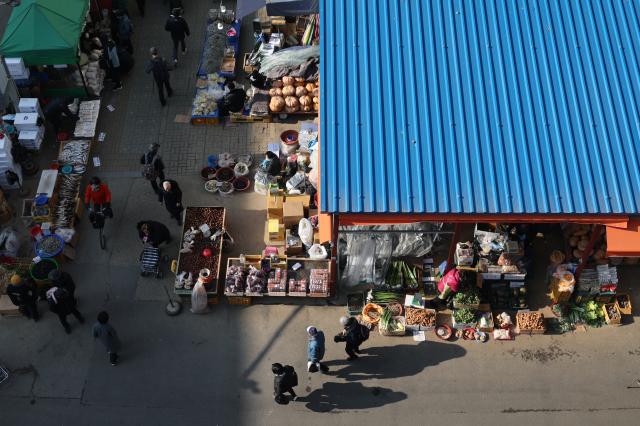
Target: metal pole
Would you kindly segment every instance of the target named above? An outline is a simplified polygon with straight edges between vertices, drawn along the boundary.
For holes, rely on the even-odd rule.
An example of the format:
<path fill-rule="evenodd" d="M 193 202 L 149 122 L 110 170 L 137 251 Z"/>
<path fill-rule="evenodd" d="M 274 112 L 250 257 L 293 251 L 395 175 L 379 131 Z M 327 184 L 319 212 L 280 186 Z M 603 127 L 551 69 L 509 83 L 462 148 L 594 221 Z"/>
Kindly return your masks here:
<path fill-rule="evenodd" d="M 85 79 L 80 66 L 78 62 L 76 63 L 78 70 L 79 74 L 80 73 L 83 85 L 85 91 L 86 97 L 89 97 L 89 93 Z"/>

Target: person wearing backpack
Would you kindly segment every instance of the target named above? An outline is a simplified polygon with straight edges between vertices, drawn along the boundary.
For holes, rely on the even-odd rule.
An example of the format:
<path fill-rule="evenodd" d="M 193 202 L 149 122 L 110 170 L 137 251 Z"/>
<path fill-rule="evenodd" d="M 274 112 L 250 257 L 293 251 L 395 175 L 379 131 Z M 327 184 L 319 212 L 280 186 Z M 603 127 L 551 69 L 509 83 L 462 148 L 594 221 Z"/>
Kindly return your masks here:
<path fill-rule="evenodd" d="M 293 388 L 298 385 L 298 379 L 297 374 L 292 366 L 288 365 L 283 366 L 281 363 L 274 363 L 272 366 L 272 371 L 274 374 L 274 393 L 275 401 L 280 404 L 288 404 L 288 398 L 283 394 L 288 393 L 291 395 L 291 399 L 294 401 L 298 398 Z"/>
<path fill-rule="evenodd" d="M 47 301 L 49 304 L 50 310 L 58 315 L 59 319 L 67 334 L 71 334 L 71 328 L 66 318 L 69 314 L 73 314 L 82 325 L 85 321 L 84 318 L 77 309 L 76 305 L 76 301 L 66 289 L 59 287 L 53 287 L 46 292 Z"/>
<path fill-rule="evenodd" d="M 345 351 L 348 355 L 348 360 L 354 360 L 358 359 L 357 354 L 361 353 L 359 346 L 365 341 L 368 340 L 370 332 L 368 327 L 359 323 L 354 317 L 342 316 L 339 321 L 344 328 L 343 331 L 333 338 L 335 342 L 346 342 Z"/>
<path fill-rule="evenodd" d="M 158 50 L 154 47 L 150 48 L 151 59 L 145 69 L 145 73 L 152 73 L 155 82 L 158 88 L 160 101 L 162 106 L 166 106 L 166 102 L 164 94 L 165 87 L 169 98 L 174 94 L 169 81 L 169 70 L 167 65 L 165 59 L 158 55 Z"/>
<path fill-rule="evenodd" d="M 158 179 L 159 177 L 161 182 L 165 180 L 164 168 L 165 168 L 164 164 L 160 155 L 158 152 L 160 145 L 155 143 L 149 145 L 147 152 L 142 155 L 140 159 L 142 177 L 150 181 L 152 188 L 158 197 L 160 202 L 162 202 L 160 191 L 158 184 Z"/>

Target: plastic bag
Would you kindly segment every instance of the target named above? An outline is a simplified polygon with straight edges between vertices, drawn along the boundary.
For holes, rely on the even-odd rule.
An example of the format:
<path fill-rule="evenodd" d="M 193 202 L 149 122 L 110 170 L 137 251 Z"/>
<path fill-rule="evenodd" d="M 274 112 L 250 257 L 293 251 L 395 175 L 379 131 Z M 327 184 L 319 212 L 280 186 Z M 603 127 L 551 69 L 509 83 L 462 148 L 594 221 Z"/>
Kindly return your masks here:
<path fill-rule="evenodd" d="M 299 223 L 298 230 L 298 234 L 300 238 L 304 245 L 308 247 L 312 246 L 313 242 L 313 227 L 311 223 L 308 219 L 302 218 Z"/>
<path fill-rule="evenodd" d="M 308 253 L 310 258 L 316 260 L 326 259 L 327 255 L 327 251 L 324 246 L 323 246 L 319 244 L 314 244 L 309 248 Z"/>
<path fill-rule="evenodd" d="M 192 292 L 191 299 L 191 305 L 192 303 L 191 312 L 194 313 L 204 313 L 208 311 L 207 306 L 207 295 L 206 290 L 202 281 L 198 280 Z"/>
<path fill-rule="evenodd" d="M 10 227 L 6 227 L 0 234 L 0 245 L 2 249 L 0 251 L 3 255 L 6 255 L 12 257 L 16 257 L 18 253 L 20 247 L 20 243 L 16 231 Z"/>

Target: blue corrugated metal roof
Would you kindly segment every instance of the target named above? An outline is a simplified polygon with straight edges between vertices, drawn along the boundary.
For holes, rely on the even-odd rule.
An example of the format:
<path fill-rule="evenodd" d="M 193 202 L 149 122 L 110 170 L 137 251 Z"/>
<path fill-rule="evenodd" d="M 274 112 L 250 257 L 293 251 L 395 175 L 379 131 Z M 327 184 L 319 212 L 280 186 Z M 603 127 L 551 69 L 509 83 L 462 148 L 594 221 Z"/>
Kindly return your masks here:
<path fill-rule="evenodd" d="M 639 213 L 640 202 L 640 1 L 626 0 L 484 0 L 321 0 L 321 210 L 342 213 L 557 213 L 578 214 Z"/>

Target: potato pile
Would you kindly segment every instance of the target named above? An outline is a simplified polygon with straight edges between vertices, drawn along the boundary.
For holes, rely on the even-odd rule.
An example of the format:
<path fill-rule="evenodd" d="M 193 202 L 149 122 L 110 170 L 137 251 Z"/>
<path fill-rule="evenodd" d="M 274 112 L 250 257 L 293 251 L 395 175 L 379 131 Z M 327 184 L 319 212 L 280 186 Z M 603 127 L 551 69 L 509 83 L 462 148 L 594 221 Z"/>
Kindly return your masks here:
<path fill-rule="evenodd" d="M 573 260 L 580 260 L 588 246 L 592 236 L 593 228 L 589 225 L 575 225 L 569 229 L 568 236 L 568 240 L 571 250 Z M 606 244 L 600 235 L 593 249 L 589 254 L 597 262 L 607 260 L 606 251 Z"/>
<path fill-rule="evenodd" d="M 409 307 L 405 307 L 406 325 L 418 325 L 426 327 L 431 327 L 435 326 L 436 320 L 436 311 Z"/>
<path fill-rule="evenodd" d="M 517 312 L 516 317 L 517 323 L 521 330 L 545 330 L 544 321 L 544 317 L 542 313 L 538 312 Z"/>
<path fill-rule="evenodd" d="M 268 91 L 271 98 L 269 106 L 271 111 L 278 113 L 280 112 L 293 113 L 300 111 L 305 112 L 319 111 L 319 82 L 305 82 L 304 78 L 286 76 L 279 80 L 272 82 L 272 88 Z"/>

